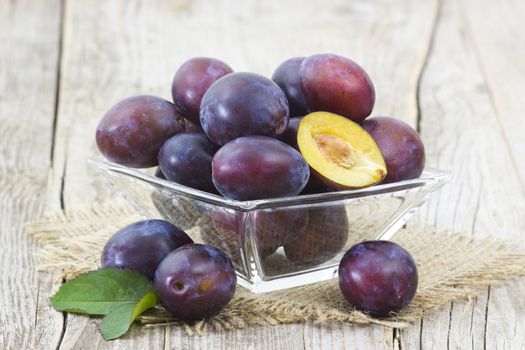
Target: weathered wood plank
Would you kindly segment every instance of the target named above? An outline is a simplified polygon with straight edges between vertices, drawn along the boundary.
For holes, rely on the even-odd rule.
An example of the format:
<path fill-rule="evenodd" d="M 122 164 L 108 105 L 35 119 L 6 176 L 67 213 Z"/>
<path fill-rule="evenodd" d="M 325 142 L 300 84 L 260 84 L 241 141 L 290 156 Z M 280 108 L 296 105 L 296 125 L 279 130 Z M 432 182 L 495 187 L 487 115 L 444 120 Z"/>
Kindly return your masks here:
<path fill-rule="evenodd" d="M 513 196 L 525 196 L 525 144 L 522 139 L 525 128 L 525 100 L 523 96 L 525 77 L 525 25 L 525 2 L 512 0 L 497 3 L 486 1 L 477 2 L 469 1 L 462 3 L 463 13 L 468 26 L 467 31 L 472 41 L 481 70 L 487 83 L 487 89 L 495 108 L 494 112 L 498 120 L 502 137 L 511 154 L 512 163 L 518 174 L 506 175 L 507 169 L 496 169 L 505 180 L 509 176 L 519 176 L 521 180 L 521 192 L 517 191 Z M 525 282 L 517 282 L 504 288 L 492 289 L 487 307 L 488 312 L 485 337 L 487 348 L 500 348 L 525 349 L 525 304 L 523 297 L 525 293 Z M 525 229 L 525 215 L 521 210 L 521 232 L 503 232 L 507 237 L 522 240 Z M 516 212 L 516 207 L 508 209 Z M 499 181 L 496 189 L 499 191 Z"/>
<path fill-rule="evenodd" d="M 525 120 L 523 116 L 525 99 L 523 95 L 523 86 L 525 79 L 525 24 L 525 2 L 518 0 L 509 0 L 501 2 L 483 1 L 469 1 L 462 2 L 462 11 L 467 26 L 466 30 L 472 40 L 472 48 L 477 55 L 479 65 L 487 83 L 487 88 L 495 108 L 501 131 L 507 146 L 511 150 L 513 163 L 521 177 L 522 184 L 525 184 L 525 144 L 522 136 L 525 129 Z M 521 189 L 525 191 L 525 185 Z"/>
<path fill-rule="evenodd" d="M 34 253 L 36 244 L 23 233 L 22 222 L 37 218 L 44 211 L 46 186 L 50 165 L 50 156 L 52 141 L 60 30 L 60 2 L 56 0 L 43 1 L 0 1 L 0 245 L 2 249 L 0 256 L 0 306 L 0 348 L 7 349 L 53 348 L 59 343 L 62 327 L 62 315 L 49 309 L 48 296 L 56 286 L 52 281 L 52 274 L 38 274 L 35 269 Z"/>
<path fill-rule="evenodd" d="M 422 135 L 428 151 L 428 165 L 452 171 L 453 179 L 426 208 L 425 220 L 435 223 L 437 230 L 449 229 L 467 232 L 476 237 L 486 234 L 505 236 L 519 242 L 520 233 L 523 232 L 524 214 L 514 209 L 525 206 L 525 200 L 517 172 L 513 165 L 512 156 L 502 136 L 502 129 L 473 47 L 473 40 L 467 29 L 460 8 L 455 1 L 443 0 L 441 12 L 428 65 L 422 77 L 420 90 L 421 126 Z M 490 318 L 494 297 L 495 292 L 507 296 L 499 301 L 507 306 L 507 312 L 511 314 L 510 325 L 522 325 L 525 315 L 516 295 L 509 297 L 508 288 L 522 290 L 525 284 L 523 280 L 512 287 L 492 288 L 490 294 L 483 294 L 468 304 L 452 304 L 444 310 L 425 318 L 420 327 L 402 331 L 402 342 L 406 348 L 467 348 L 495 348 L 490 338 L 492 333 L 499 333 L 504 322 L 497 324 L 486 323 L 486 317 Z M 523 334 L 512 335 L 508 333 L 501 337 L 506 341 L 513 339 L 515 345 L 523 344 Z M 494 310 L 494 315 L 505 317 L 501 307 Z M 506 174 L 504 181 L 501 174 Z"/>

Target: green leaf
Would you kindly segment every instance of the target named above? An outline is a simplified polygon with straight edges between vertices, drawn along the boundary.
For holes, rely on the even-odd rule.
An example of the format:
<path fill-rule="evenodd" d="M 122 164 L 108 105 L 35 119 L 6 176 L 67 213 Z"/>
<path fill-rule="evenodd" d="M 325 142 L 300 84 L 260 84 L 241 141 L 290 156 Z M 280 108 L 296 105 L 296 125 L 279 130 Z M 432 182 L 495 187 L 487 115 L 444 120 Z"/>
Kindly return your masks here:
<path fill-rule="evenodd" d="M 155 293 L 150 291 L 136 304 L 122 304 L 115 307 L 111 308 L 109 313 L 104 317 L 100 325 L 99 329 L 101 332 L 104 339 L 109 340 L 117 338 L 126 333 L 129 327 L 138 316 L 148 309 L 156 305 L 157 303 L 157 297 Z"/>
<path fill-rule="evenodd" d="M 95 315 L 106 315 L 100 326 L 100 330 L 105 339 L 114 339 L 125 333 L 134 320 L 145 311 L 157 304 L 157 296 L 152 290 L 152 283 L 145 276 L 133 271 L 120 269 L 106 268 L 80 275 L 64 284 L 51 299 L 52 306 L 58 311 L 62 311 Z"/>

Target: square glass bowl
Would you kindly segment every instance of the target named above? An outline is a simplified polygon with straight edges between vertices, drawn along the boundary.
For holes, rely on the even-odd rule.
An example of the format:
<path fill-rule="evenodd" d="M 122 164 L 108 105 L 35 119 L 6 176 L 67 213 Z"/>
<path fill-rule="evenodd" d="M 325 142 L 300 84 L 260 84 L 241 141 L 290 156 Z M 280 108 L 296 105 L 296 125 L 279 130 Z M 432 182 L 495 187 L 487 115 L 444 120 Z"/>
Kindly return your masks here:
<path fill-rule="evenodd" d="M 274 291 L 317 282 L 337 276 L 338 264 L 344 253 L 353 245 L 363 240 L 378 239 L 390 239 L 395 233 L 432 193 L 446 183 L 450 176 L 447 172 L 427 168 L 420 178 L 395 183 L 378 185 L 362 189 L 272 199 L 245 201 L 236 201 L 160 179 L 142 170 L 128 168 L 113 163 L 90 160 L 90 162 L 107 175 L 110 184 L 119 192 L 146 218 L 162 218 L 185 230 L 196 243 L 210 244 L 222 250 L 230 256 L 237 272 L 239 284 L 255 293 Z"/>

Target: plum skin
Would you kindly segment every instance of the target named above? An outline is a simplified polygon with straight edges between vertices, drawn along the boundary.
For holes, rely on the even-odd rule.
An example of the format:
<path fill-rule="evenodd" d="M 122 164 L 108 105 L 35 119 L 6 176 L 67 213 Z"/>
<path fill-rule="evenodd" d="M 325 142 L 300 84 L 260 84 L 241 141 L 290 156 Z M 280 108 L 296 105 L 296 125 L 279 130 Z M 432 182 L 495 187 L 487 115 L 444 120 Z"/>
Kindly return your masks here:
<path fill-rule="evenodd" d="M 177 71 L 173 79 L 172 86 L 172 96 L 175 104 L 179 109 L 184 117 L 188 119 L 193 123 L 200 126 L 199 115 L 199 111 L 202 98 L 209 87 L 217 80 L 225 75 L 233 72 L 232 68 L 225 63 L 217 59 L 206 57 L 195 57 L 184 62 Z"/>
<path fill-rule="evenodd" d="M 387 241 L 366 241 L 355 245 L 346 252 L 339 265 L 339 286 L 345 298 L 356 308 L 375 317 L 384 317 L 400 310 L 409 304 L 416 293 L 418 282 L 417 267 L 412 257 L 405 249 L 393 242 Z"/>
<path fill-rule="evenodd" d="M 271 136 L 283 132 L 287 125 L 289 116 L 288 102 L 284 93 L 274 82 L 262 76 L 252 73 L 239 72 L 229 74 L 221 78 L 211 85 L 204 95 L 200 109 L 200 121 L 203 129 L 211 141 L 219 145 L 223 145 L 230 141 L 242 136 L 259 135 Z"/>
<path fill-rule="evenodd" d="M 323 111 L 330 112 L 341 115 L 358 123 L 364 120 L 372 111 L 375 101 L 375 91 L 372 82 L 366 72 L 355 62 L 347 58 L 332 54 L 318 54 L 306 58 L 301 65 L 299 71 L 301 87 L 311 111 Z"/>
<path fill-rule="evenodd" d="M 292 240 L 286 242 L 283 246 L 286 257 L 292 262 L 299 264 L 319 264 L 328 261 L 337 255 L 343 248 L 347 240 L 349 231 L 347 214 L 344 206 L 329 206 L 331 207 L 310 208 L 308 211 L 308 223 L 305 229 Z"/>
<path fill-rule="evenodd" d="M 215 192 L 215 188 L 212 182 L 212 176 L 211 165 L 212 159 L 218 147 L 214 144 L 202 133 L 189 133 L 185 132 L 174 136 L 167 140 L 160 150 L 158 156 L 159 166 L 163 175 L 169 180 L 193 188 L 209 192 Z"/>
<path fill-rule="evenodd" d="M 101 266 L 105 268 L 109 267 L 129 269 L 140 272 L 150 279 L 153 279 L 155 271 L 162 260 L 168 253 L 183 245 L 193 243 L 192 239 L 183 231 L 171 223 L 161 220 L 144 220 L 129 225 L 119 230 L 111 236 L 105 245 L 101 257 Z"/>
<path fill-rule="evenodd" d="M 382 183 L 388 183 L 411 179 L 419 177 L 422 173 L 425 165 L 425 152 L 424 145 L 418 133 L 409 125 L 400 120 L 390 117 L 374 117 L 364 121 L 362 125 L 365 130 L 370 134 L 377 144 L 384 158 L 387 169 L 387 174 Z"/>
<path fill-rule="evenodd" d="M 175 250 L 167 255 L 159 266 L 155 274 L 154 289 L 164 307 L 176 317 L 185 320 L 200 320 L 217 314 L 233 297 L 235 292 L 237 277 L 231 260 L 220 250 L 211 246 L 202 244 L 189 244 Z"/>
<path fill-rule="evenodd" d="M 293 240 L 304 232 L 308 223 L 308 210 L 304 208 L 295 208 L 291 209 L 279 209 L 275 210 L 271 209 L 252 211 L 251 222 L 259 254 L 263 258 L 272 254 L 281 246 Z M 240 239 L 240 231 L 244 228 L 245 220 L 249 214 L 237 211 L 216 207 L 212 212 L 211 216 L 213 225 L 220 236 L 229 241 Z"/>
<path fill-rule="evenodd" d="M 111 161 L 128 167 L 141 168 L 151 167 L 157 165 L 157 155 L 164 142 L 170 137 L 185 130 L 184 129 L 183 119 L 178 113 L 175 106 L 170 102 L 154 96 L 143 95 L 126 98 L 115 105 L 103 116 L 97 127 L 96 134 L 97 146 L 103 155 Z"/>
<path fill-rule="evenodd" d="M 299 68 L 305 57 L 295 57 L 287 60 L 282 63 L 277 67 L 272 76 L 272 80 L 282 89 L 286 96 L 289 104 L 290 116 L 294 117 L 307 114 L 309 110 L 307 103 L 300 84 Z"/>
<path fill-rule="evenodd" d="M 309 166 L 299 152 L 284 143 L 269 137 L 259 136 L 237 138 L 222 147 L 214 156 L 212 162 L 212 177 L 214 185 L 221 194 L 228 198 L 239 200 L 249 200 L 290 196 L 297 195 L 305 186 L 309 177 Z"/>

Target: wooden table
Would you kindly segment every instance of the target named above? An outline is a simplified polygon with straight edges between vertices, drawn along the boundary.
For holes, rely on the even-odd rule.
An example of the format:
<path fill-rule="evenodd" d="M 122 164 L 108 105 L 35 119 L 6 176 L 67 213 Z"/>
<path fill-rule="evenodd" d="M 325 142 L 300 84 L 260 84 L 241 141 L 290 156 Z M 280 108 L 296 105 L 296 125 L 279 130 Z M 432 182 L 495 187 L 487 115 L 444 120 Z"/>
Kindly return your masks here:
<path fill-rule="evenodd" d="M 47 299 L 59 284 L 50 273 L 36 272 L 33 254 L 37 244 L 23 233 L 22 223 L 40 217 L 45 210 L 71 208 L 112 197 L 103 181 L 86 165 L 86 158 L 97 154 L 93 130 L 104 111 L 120 99 L 134 94 L 151 93 L 169 98 L 171 78 L 180 63 L 191 56 L 206 55 L 222 58 L 238 71 L 247 70 L 269 75 L 287 57 L 330 51 L 354 58 L 372 75 L 378 97 L 373 115 L 395 115 L 419 128 L 427 148 L 427 165 L 454 172 L 453 181 L 421 209 L 415 220 L 434 224 L 438 230 L 460 230 L 478 238 L 488 234 L 512 239 L 525 249 L 525 141 L 525 2 L 521 0 L 494 1 L 482 0 L 309 1 L 177 0 L 0 0 L 0 349 L 89 349 L 93 348 L 138 349 L 313 349 L 422 348 L 525 349 L 525 278 L 503 287 L 488 287 L 485 293 L 467 303 L 453 303 L 404 330 L 376 326 L 360 327 L 337 323 L 321 326 L 309 323 L 283 326 L 261 327 L 189 338 L 181 329 L 135 327 L 124 338 L 111 342 L 103 341 L 90 318 L 62 314 L 52 310 Z"/>

